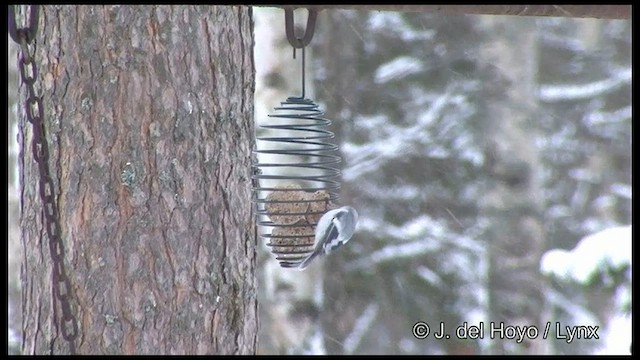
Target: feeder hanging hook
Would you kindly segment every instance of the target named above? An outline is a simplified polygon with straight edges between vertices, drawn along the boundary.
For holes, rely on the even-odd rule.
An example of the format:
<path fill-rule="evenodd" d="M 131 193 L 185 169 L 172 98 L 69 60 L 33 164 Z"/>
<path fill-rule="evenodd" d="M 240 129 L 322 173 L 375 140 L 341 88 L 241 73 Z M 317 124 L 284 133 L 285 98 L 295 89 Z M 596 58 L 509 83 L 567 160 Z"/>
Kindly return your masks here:
<path fill-rule="evenodd" d="M 304 35 L 303 37 L 298 37 L 295 35 L 293 9 L 291 8 L 285 8 L 285 25 L 286 35 L 289 42 L 294 49 L 299 48 L 303 48 L 309 44 L 314 34 L 316 20 L 318 11 L 314 9 L 307 9 L 308 11 L 307 23 Z"/>

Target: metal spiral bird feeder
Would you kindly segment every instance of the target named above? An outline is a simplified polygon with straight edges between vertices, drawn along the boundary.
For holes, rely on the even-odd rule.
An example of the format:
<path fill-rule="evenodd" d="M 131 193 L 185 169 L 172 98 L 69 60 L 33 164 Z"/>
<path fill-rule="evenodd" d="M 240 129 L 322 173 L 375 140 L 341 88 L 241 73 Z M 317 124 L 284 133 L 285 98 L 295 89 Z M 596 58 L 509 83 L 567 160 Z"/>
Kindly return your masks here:
<path fill-rule="evenodd" d="M 293 37 L 293 10 L 285 10 L 287 35 L 292 47 L 302 49 L 302 95 L 298 97 L 289 97 L 274 109 L 275 113 L 269 115 L 271 123 L 259 127 L 264 130 L 265 135 L 257 137 L 257 148 L 254 152 L 253 177 L 254 182 L 253 200 L 256 205 L 257 224 L 268 228 L 261 235 L 282 267 L 295 268 L 310 255 L 314 248 L 315 228 L 322 215 L 338 203 L 340 188 L 340 171 L 337 166 L 342 161 L 337 152 L 338 146 L 329 141 L 335 137 L 327 128 L 332 122 L 323 117 L 324 113 L 312 100 L 305 98 L 304 88 L 305 84 L 305 47 L 311 39 L 316 13 L 310 10 L 305 37 Z"/>

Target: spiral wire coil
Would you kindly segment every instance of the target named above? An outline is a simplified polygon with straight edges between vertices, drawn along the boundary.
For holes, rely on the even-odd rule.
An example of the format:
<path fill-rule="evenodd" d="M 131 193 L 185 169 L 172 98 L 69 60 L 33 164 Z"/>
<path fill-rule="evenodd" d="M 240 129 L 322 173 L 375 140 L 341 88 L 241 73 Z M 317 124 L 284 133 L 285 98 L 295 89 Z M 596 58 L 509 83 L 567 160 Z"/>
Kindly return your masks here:
<path fill-rule="evenodd" d="M 338 146 L 328 141 L 334 137 L 333 133 L 326 129 L 332 122 L 323 117 L 324 113 L 315 102 L 303 97 L 288 97 L 269 117 L 273 119 L 270 124 L 259 126 L 269 135 L 257 137 L 258 149 L 254 151 L 253 178 L 254 182 L 253 201 L 256 205 L 257 225 L 272 228 L 271 232 L 265 231 L 261 235 L 282 267 L 288 268 L 296 267 L 313 252 L 315 228 L 321 216 L 338 202 L 340 190 L 339 178 L 341 173 L 337 166 L 342 160 L 337 153 Z"/>

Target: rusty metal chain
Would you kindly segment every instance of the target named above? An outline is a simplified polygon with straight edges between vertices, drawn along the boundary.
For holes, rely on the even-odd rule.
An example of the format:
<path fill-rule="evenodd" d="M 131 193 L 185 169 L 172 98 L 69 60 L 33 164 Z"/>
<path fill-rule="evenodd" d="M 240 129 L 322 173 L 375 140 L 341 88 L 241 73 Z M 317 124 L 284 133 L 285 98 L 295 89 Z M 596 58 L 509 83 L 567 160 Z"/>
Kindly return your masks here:
<path fill-rule="evenodd" d="M 64 244 L 61 238 L 58 211 L 53 180 L 51 177 L 48 163 L 49 159 L 49 153 L 44 120 L 44 109 L 42 96 L 37 96 L 34 85 L 38 76 L 36 64 L 29 48 L 29 44 L 33 43 L 37 34 L 39 5 L 30 5 L 28 25 L 20 28 L 16 26 L 15 6 L 9 4 L 9 33 L 12 39 L 19 44 L 21 49 L 18 61 L 18 66 L 22 83 L 27 87 L 27 95 L 24 105 L 27 121 L 32 124 L 33 133 L 32 150 L 34 158 L 37 163 L 39 172 L 39 193 L 43 207 L 43 216 L 49 241 L 50 254 L 53 262 L 52 275 L 52 292 L 60 304 L 62 315 L 60 319 L 60 329 L 63 337 L 69 344 L 71 353 L 75 354 L 75 341 L 78 335 L 78 325 L 70 306 L 71 292 L 71 284 L 65 270 L 64 257 Z"/>

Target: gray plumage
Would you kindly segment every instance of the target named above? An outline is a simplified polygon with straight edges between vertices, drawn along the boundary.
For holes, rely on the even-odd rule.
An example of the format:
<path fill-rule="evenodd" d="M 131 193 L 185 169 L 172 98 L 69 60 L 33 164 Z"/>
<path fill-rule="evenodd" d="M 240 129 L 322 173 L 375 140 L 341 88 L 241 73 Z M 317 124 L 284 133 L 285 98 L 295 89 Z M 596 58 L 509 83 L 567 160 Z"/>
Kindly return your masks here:
<path fill-rule="evenodd" d="M 315 248 L 312 254 L 303 261 L 299 266 L 300 271 L 305 269 L 315 257 L 322 254 L 327 255 L 349 241 L 355 231 L 358 219 L 358 213 L 352 206 L 344 206 L 343 207 L 329 211 L 321 217 L 316 227 L 315 234 Z"/>

